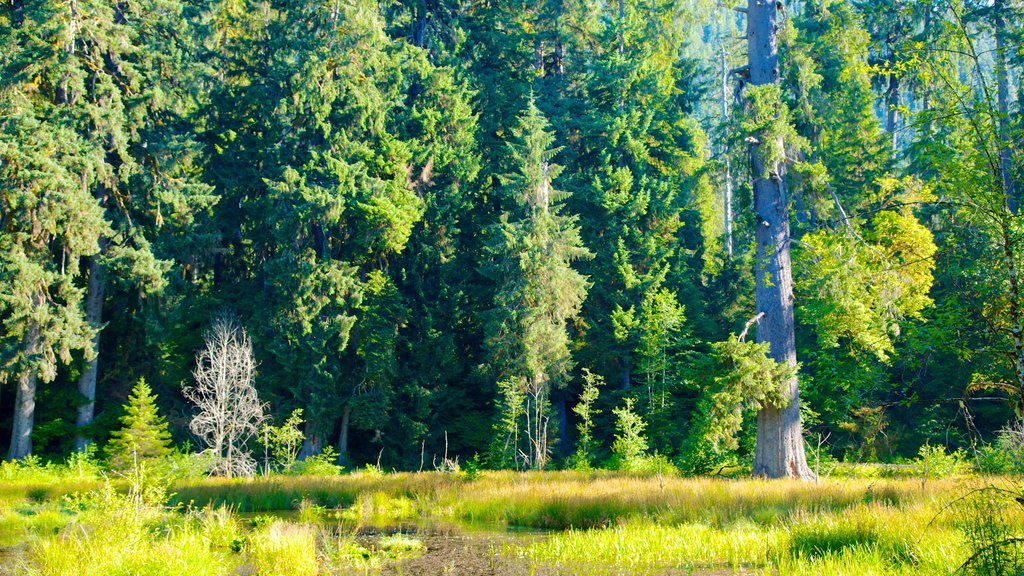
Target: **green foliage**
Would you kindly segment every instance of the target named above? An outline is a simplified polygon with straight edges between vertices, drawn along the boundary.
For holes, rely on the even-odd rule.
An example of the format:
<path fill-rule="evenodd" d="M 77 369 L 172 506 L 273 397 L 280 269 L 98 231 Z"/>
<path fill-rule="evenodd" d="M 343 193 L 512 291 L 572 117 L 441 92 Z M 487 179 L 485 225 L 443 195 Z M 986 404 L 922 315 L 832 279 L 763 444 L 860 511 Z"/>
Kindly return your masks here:
<path fill-rule="evenodd" d="M 583 372 L 584 385 L 578 404 L 573 407 L 573 412 L 581 419 L 577 425 L 578 436 L 576 450 L 567 463 L 569 468 L 577 470 L 590 470 L 597 447 L 597 443 L 593 435 L 594 417 L 600 415 L 600 410 L 594 405 L 598 398 L 600 392 L 599 388 L 604 385 L 604 379 L 584 368 Z"/>
<path fill-rule="evenodd" d="M 982 446 L 978 449 L 976 454 L 979 470 L 984 473 L 995 474 L 1024 474 L 1024 432 L 1019 421 L 1007 426 L 1000 430 L 994 442 Z"/>
<path fill-rule="evenodd" d="M 250 329 L 260 391 L 280 425 L 266 431 L 281 470 L 345 434 L 348 462 L 414 470 L 445 450 L 445 467 L 482 452 L 489 468 L 543 467 L 567 438 L 554 438 L 556 409 L 577 406 L 564 424 L 579 424 L 580 443 L 566 465 L 588 470 L 615 440 L 613 402 L 631 396 L 652 451 L 695 473 L 742 470 L 754 411 L 773 400 L 783 369 L 763 363 L 764 351 L 727 339 L 754 309 L 753 233 L 762 222 L 752 205 L 748 162 L 782 189 L 792 240 L 797 357 L 801 360 L 801 405 L 814 433 L 831 434 L 830 457 L 850 462 L 910 458 L 924 441 L 965 447 L 976 432 L 987 439 L 1024 408 L 1022 267 L 1020 102 L 1012 82 L 1021 76 L 1021 13 L 1012 3 L 819 0 L 795 3 L 777 20 L 779 85 L 751 86 L 743 68 L 743 16 L 710 2 L 372 2 L 225 2 L 45 0 L 0 9 L 0 85 L 0 378 L 14 401 L 0 428 L 15 430 L 18 459 L 32 449 L 61 459 L 75 435 L 124 444 L 116 397 L 142 376 L 171 409 L 200 345 L 202 319 L 232 308 Z M 85 453 L 73 464 L 3 464 L 11 478 L 94 477 L 96 463 Z M 982 470 L 1016 471 L 1019 452 L 1005 436 L 977 450 Z M 193 478 L 204 460 L 182 449 L 165 458 L 173 476 Z M 99 353 L 94 422 L 76 427 L 76 409 L 90 405 L 88 368 Z M 166 413 L 175 438 L 187 436 L 185 419 Z M 731 206 L 725 204 L 726 165 L 733 184 Z M 968 420 L 953 401 L 967 391 Z M 598 377 L 618 392 L 596 394 Z M 1005 397 L 1009 409 L 978 398 Z"/>
<path fill-rule="evenodd" d="M 952 452 L 947 452 L 945 447 L 941 445 L 932 445 L 926 444 L 921 446 L 918 457 L 914 462 L 914 467 L 916 475 L 922 478 L 929 479 L 943 478 L 963 475 L 971 471 L 971 464 L 967 453 L 962 449 L 958 449 Z"/>
<path fill-rule="evenodd" d="M 491 445 L 487 460 L 489 465 L 493 468 L 499 469 L 513 467 L 518 467 L 521 426 L 521 421 L 526 413 L 526 395 L 522 390 L 520 383 L 513 379 L 509 379 L 498 382 L 499 400 L 499 420 L 494 424 L 495 435 Z"/>
<path fill-rule="evenodd" d="M 802 238 L 796 261 L 804 272 L 798 278 L 796 288 L 802 296 L 798 309 L 803 320 L 816 328 L 819 344 L 824 348 L 835 348 L 842 341 L 851 341 L 855 350 L 872 354 L 885 363 L 892 353 L 903 322 L 922 319 L 924 310 L 933 303 L 929 295 L 933 280 L 935 245 L 932 234 L 907 208 L 901 211 L 881 210 L 874 215 L 862 239 L 845 229 L 835 232 L 824 230 L 808 234 Z M 910 180 L 901 182 L 890 179 L 878 182 L 882 195 L 890 201 L 913 203 L 933 198 L 926 185 Z"/>
<path fill-rule="evenodd" d="M 613 413 L 616 417 L 616 432 L 612 446 L 613 462 L 613 468 L 628 471 L 642 471 L 646 466 L 648 443 L 645 435 L 646 423 L 634 410 L 634 399 L 626 397 L 623 406 L 613 409 Z"/>
<path fill-rule="evenodd" d="M 714 450 L 735 450 L 738 446 L 736 435 L 742 423 L 744 410 L 757 410 L 768 404 L 782 408 L 782 386 L 795 375 L 796 369 L 768 358 L 768 343 L 747 342 L 732 335 L 728 340 L 713 344 L 710 365 L 703 378 L 708 378 L 698 410 L 698 424 L 693 427 L 691 432 L 704 436 Z"/>
<path fill-rule="evenodd" d="M 302 420 L 302 408 L 293 410 L 292 414 L 280 426 L 274 426 L 270 424 L 263 424 L 263 439 L 265 444 L 279 469 L 286 472 L 291 470 L 296 463 L 300 448 L 305 437 L 300 427 Z"/>
<path fill-rule="evenodd" d="M 294 462 L 292 466 L 287 469 L 287 473 L 291 475 L 326 476 L 335 476 L 339 474 L 343 471 L 343 467 L 338 464 L 338 455 L 333 446 L 327 445 L 320 454 L 312 455 L 308 456 L 302 460 Z"/>
<path fill-rule="evenodd" d="M 559 150 L 551 148 L 555 138 L 548 129 L 548 121 L 531 101 L 513 132 L 515 139 L 507 144 L 511 172 L 501 178 L 510 210 L 504 213 L 494 230 L 489 250 L 488 274 L 496 281 L 495 308 L 489 315 L 487 344 L 490 349 L 494 368 L 501 376 L 533 381 L 538 387 L 548 381 L 561 379 L 571 366 L 569 342 L 566 326 L 578 313 L 591 283 L 571 266 L 573 262 L 590 257 L 591 253 L 583 246 L 575 217 L 561 215 L 560 201 L 566 194 L 553 189 L 552 183 L 561 171 L 559 166 L 550 162 Z"/>
<path fill-rule="evenodd" d="M 129 471 L 144 465 L 152 468 L 160 463 L 172 453 L 171 438 L 166 420 L 159 415 L 156 403 L 156 397 L 144 379 L 140 379 L 134 387 L 124 407 L 125 415 L 121 417 L 122 428 L 114 433 L 105 448 L 108 465 L 116 470 Z"/>
<path fill-rule="evenodd" d="M 740 128 L 743 133 L 757 143 L 757 150 L 764 167 L 765 173 L 756 176 L 763 178 L 767 178 L 777 171 L 777 165 L 786 161 L 786 152 L 788 148 L 798 149 L 806 145 L 806 141 L 797 134 L 790 121 L 788 107 L 783 100 L 780 86 L 776 84 L 766 84 L 747 87 L 746 96 L 750 106 L 740 123 Z"/>

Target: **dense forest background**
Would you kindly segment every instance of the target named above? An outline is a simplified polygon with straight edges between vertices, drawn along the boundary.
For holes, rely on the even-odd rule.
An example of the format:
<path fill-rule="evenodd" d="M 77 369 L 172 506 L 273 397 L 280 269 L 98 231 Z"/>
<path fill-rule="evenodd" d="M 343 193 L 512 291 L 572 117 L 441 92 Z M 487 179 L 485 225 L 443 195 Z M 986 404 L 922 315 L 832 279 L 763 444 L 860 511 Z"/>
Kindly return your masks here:
<path fill-rule="evenodd" d="M 1017 0 L 812 0 L 785 3 L 779 22 L 780 90 L 776 96 L 746 87 L 746 15 L 727 1 L 691 0 L 393 0 L 269 1 L 235 0 L 6 0 L 0 20 L 0 436 L 29 428 L 32 453 L 60 457 L 91 440 L 105 445 L 137 380 L 149 382 L 179 444 L 192 441 L 187 424 L 195 411 L 182 395 L 212 320 L 232 315 L 250 334 L 258 367 L 256 386 L 277 423 L 302 408 L 305 457 L 332 445 L 346 464 L 415 470 L 446 456 L 508 466 L 520 461 L 507 453 L 509 431 L 547 429 L 550 437 L 531 463 L 561 464 L 578 451 L 580 418 L 595 422 L 587 446 L 598 463 L 609 459 L 625 406 L 643 420 L 649 449 L 696 473 L 750 458 L 764 351 L 735 336 L 757 328 L 754 316 L 755 230 L 761 223 L 752 204 L 750 142 L 766 130 L 781 137 L 782 187 L 789 203 L 802 418 L 808 443 L 839 459 L 891 461 L 914 455 L 924 443 L 962 447 L 985 441 L 1024 412 L 1024 306 L 1019 287 L 1024 228 L 1018 212 L 1021 184 L 1022 8 Z M 599 391 L 591 411 L 574 410 L 591 384 Z M 19 391 L 35 390 L 32 408 Z"/>

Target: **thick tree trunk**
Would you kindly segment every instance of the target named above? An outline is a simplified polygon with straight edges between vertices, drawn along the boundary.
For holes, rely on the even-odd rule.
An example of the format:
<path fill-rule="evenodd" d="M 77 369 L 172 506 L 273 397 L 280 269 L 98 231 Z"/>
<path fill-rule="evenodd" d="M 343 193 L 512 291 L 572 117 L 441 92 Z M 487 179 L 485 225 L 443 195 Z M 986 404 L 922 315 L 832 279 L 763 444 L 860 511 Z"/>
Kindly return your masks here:
<path fill-rule="evenodd" d="M 36 366 L 28 366 L 18 379 L 13 420 L 13 427 L 11 441 L 7 460 L 19 460 L 24 458 L 32 452 L 32 435 L 34 424 L 35 396 L 38 380 Z M 33 323 L 29 328 L 25 341 L 25 355 L 30 358 L 37 355 L 41 336 L 39 327 Z"/>
<path fill-rule="evenodd" d="M 303 460 L 311 456 L 315 456 L 321 454 L 323 449 L 323 444 L 319 435 L 316 431 L 318 427 L 311 421 L 307 421 L 305 426 L 303 443 L 298 455 L 298 460 Z"/>
<path fill-rule="evenodd" d="M 338 465 L 346 466 L 348 461 L 349 441 L 349 434 L 351 407 L 349 404 L 345 404 L 342 410 L 342 415 L 338 445 Z"/>
<path fill-rule="evenodd" d="M 1016 185 L 1012 169 L 1012 153 L 1010 143 L 1010 122 L 1009 111 L 1010 85 L 1006 51 L 1006 26 L 1004 17 L 1005 5 L 1005 0 L 996 0 L 994 7 L 994 22 L 996 47 L 995 62 L 995 68 L 997 84 L 997 102 L 999 110 L 999 128 L 1000 138 L 999 163 L 1003 189 L 1008 207 L 1012 214 L 1017 214 L 1019 210 L 1019 200 L 1017 196 Z"/>
<path fill-rule="evenodd" d="M 789 209 L 784 189 L 784 163 L 766 167 L 763 152 L 758 143 L 752 143 L 750 153 L 754 192 L 754 208 L 757 215 L 755 278 L 756 282 L 755 304 L 757 313 L 763 315 L 757 329 L 757 341 L 769 343 L 769 357 L 792 366 L 796 366 L 792 277 L 790 250 Z M 756 448 L 753 475 L 773 478 L 813 478 L 804 453 L 799 407 L 798 381 L 795 376 L 783 385 L 784 408 L 766 405 L 758 413 Z M 780 76 L 778 60 L 778 6 L 776 0 L 748 0 L 748 51 L 752 86 L 778 84 Z M 781 135 L 763 134 L 757 141 L 781 140 Z"/>
<path fill-rule="evenodd" d="M 91 436 L 86 434 L 83 429 L 91 425 L 94 417 L 94 413 L 99 356 L 100 332 L 102 320 L 102 312 L 105 289 L 105 280 L 103 271 L 97 256 L 88 257 L 89 267 L 89 275 L 86 299 L 86 319 L 90 326 L 95 332 L 92 342 L 93 353 L 78 381 L 79 403 L 76 424 L 77 429 L 75 443 L 75 449 L 79 451 L 84 450 L 92 441 Z"/>

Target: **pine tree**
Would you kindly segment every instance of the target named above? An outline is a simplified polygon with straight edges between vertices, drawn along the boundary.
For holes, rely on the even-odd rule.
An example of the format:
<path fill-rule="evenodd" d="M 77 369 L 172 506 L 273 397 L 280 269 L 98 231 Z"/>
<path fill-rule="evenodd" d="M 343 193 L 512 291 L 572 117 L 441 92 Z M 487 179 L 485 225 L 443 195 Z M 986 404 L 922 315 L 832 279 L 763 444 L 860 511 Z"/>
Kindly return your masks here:
<path fill-rule="evenodd" d="M 122 471 L 136 468 L 144 463 L 149 464 L 160 460 L 171 453 L 171 438 L 166 420 L 159 415 L 156 403 L 157 397 L 145 380 L 140 378 L 132 390 L 127 402 L 123 407 L 125 415 L 120 418 L 122 428 L 114 432 L 105 448 L 108 463 L 111 468 Z"/>
<path fill-rule="evenodd" d="M 545 118 L 531 101 L 514 130 L 515 139 L 508 144 L 510 172 L 501 178 L 509 208 L 492 231 L 493 237 L 488 247 L 487 273 L 497 285 L 493 309 L 487 315 L 487 345 L 498 380 L 512 379 L 527 396 L 527 431 L 531 467 L 543 468 L 548 458 L 547 403 L 552 382 L 560 383 L 572 366 L 568 325 L 577 316 L 591 283 L 572 267 L 572 262 L 592 256 L 581 242 L 575 217 L 561 214 L 561 199 L 566 195 L 553 189 L 552 183 L 562 169 L 550 161 L 559 151 L 551 147 L 554 141 Z"/>

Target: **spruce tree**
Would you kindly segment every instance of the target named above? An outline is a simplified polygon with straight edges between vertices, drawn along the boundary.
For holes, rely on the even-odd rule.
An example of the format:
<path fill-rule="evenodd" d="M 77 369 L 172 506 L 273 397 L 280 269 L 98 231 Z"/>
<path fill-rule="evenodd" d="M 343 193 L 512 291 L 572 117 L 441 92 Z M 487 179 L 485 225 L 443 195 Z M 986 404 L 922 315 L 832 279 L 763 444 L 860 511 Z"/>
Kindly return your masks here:
<path fill-rule="evenodd" d="M 511 171 L 501 178 L 508 208 L 491 232 L 486 272 L 496 284 L 494 307 L 487 315 L 487 347 L 499 380 L 512 379 L 527 395 L 528 424 L 527 435 L 532 467 L 543 468 L 548 458 L 547 403 L 552 382 L 561 383 L 572 366 L 568 325 L 578 314 L 591 283 L 571 266 L 573 262 L 591 257 L 591 253 L 582 243 L 575 217 L 561 214 L 561 201 L 567 194 L 554 190 L 552 183 L 562 169 L 550 161 L 558 152 L 546 120 L 532 100 L 513 131 L 515 139 L 507 145 Z"/>
<path fill-rule="evenodd" d="M 105 448 L 108 465 L 113 469 L 123 471 L 136 468 L 145 463 L 153 463 L 171 454 L 171 438 L 166 420 L 159 415 L 156 403 L 157 397 L 145 380 L 140 378 L 132 390 L 127 402 L 123 407 L 125 414 L 120 419 L 122 428 L 114 432 Z"/>

